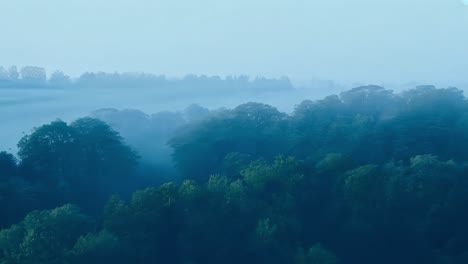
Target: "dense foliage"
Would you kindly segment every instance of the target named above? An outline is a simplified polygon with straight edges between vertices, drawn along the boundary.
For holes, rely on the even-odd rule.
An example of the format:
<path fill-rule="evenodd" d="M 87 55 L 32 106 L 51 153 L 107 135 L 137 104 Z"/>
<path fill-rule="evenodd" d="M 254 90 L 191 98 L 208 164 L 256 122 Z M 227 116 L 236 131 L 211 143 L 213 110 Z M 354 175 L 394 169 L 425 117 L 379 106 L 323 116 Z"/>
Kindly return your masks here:
<path fill-rule="evenodd" d="M 132 169 L 138 157 L 106 123 L 90 118 L 79 119 L 69 125 L 59 120 L 38 128 L 20 141 L 18 158 L 5 152 L 0 152 L 0 205 L 4 213 L 1 223 L 4 228 L 0 233 L 0 264 L 58 263 L 286 263 L 309 264 L 366 263 L 419 263 L 452 264 L 468 263 L 468 191 L 468 104 L 461 91 L 454 88 L 442 89 L 426 86 L 397 94 L 375 85 L 357 88 L 316 101 L 303 101 L 290 116 L 266 104 L 248 103 L 233 109 L 207 113 L 197 122 L 179 122 L 186 125 L 177 131 L 169 142 L 173 152 L 173 160 L 183 179 L 135 190 L 139 179 Z M 166 115 L 168 119 L 181 120 L 180 116 Z M 135 191 L 131 198 L 126 197 L 129 191 Z"/>
<path fill-rule="evenodd" d="M 0 226 L 10 224 L 19 217 L 23 216 L 25 212 L 35 209 L 53 208 L 66 203 L 73 203 L 78 205 L 88 213 L 98 213 L 111 194 L 127 190 L 132 191 L 127 187 L 133 185 L 133 180 L 130 176 L 137 163 L 138 156 L 131 148 L 124 144 L 122 138 L 105 123 L 99 120 L 90 118 L 81 118 L 69 124 L 59 120 L 50 123 L 35 129 L 32 134 L 24 136 L 18 144 L 20 163 L 10 153 L 0 152 L 0 203 L 7 212 L 0 220 Z"/>

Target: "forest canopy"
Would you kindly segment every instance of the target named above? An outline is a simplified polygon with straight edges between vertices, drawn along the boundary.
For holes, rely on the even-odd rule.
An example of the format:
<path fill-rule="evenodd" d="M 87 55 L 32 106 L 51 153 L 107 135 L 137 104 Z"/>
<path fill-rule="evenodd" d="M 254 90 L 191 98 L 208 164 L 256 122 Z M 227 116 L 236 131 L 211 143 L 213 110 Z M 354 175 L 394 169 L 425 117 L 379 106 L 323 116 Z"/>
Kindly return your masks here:
<path fill-rule="evenodd" d="M 315 101 L 305 100 L 296 106 L 294 112 L 287 114 L 269 105 L 251 102 L 229 109 L 208 110 L 194 105 L 183 113 L 163 112 L 148 117 L 138 112 L 119 113 L 108 110 L 68 123 L 56 120 L 35 129 L 20 140 L 17 155 L 0 151 L 0 207 L 2 211 L 0 238 L 0 264 L 60 263 L 285 263 L 308 264 L 371 263 L 409 263 L 457 264 L 468 263 L 468 143 L 468 103 L 461 90 L 454 88 L 439 89 L 433 86 L 421 86 L 399 93 L 377 86 L 363 86 Z M 168 150 L 178 176 L 164 176 L 165 171 L 147 168 L 144 178 L 139 171 L 149 156 Z"/>

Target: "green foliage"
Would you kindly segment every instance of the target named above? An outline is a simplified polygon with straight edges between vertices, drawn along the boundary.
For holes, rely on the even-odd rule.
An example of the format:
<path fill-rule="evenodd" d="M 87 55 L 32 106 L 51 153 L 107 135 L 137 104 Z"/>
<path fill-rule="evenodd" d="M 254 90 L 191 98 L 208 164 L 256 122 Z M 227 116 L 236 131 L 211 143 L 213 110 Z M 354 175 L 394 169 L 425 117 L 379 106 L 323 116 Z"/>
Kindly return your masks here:
<path fill-rule="evenodd" d="M 193 181 L 191 180 L 185 180 L 181 185 L 179 189 L 180 197 L 185 203 L 199 202 L 203 197 L 204 195 L 204 190 Z"/>
<path fill-rule="evenodd" d="M 229 178 L 234 179 L 240 178 L 241 176 L 240 174 L 242 170 L 246 169 L 248 166 L 252 161 L 251 159 L 252 159 L 250 155 L 236 152 L 234 152 L 226 155 L 223 160 L 222 163 L 221 173 Z"/>
<path fill-rule="evenodd" d="M 381 188 L 385 186 L 384 180 L 378 169 L 378 167 L 374 165 L 367 165 L 359 167 L 348 172 L 343 181 L 344 186 L 343 192 L 349 201 L 352 206 L 361 206 L 373 210 L 377 209 L 373 207 L 380 205 L 382 201 L 378 199 L 378 195 L 379 196 L 385 192 Z"/>
<path fill-rule="evenodd" d="M 243 178 L 247 185 L 257 191 L 269 192 L 273 193 L 282 189 L 285 188 L 289 190 L 295 187 L 302 177 L 301 173 L 299 169 L 300 164 L 295 158 L 279 156 L 274 161 L 272 165 L 270 165 L 263 161 L 257 161 L 253 163 L 246 169 L 241 172 Z"/>
<path fill-rule="evenodd" d="M 77 207 L 71 205 L 67 205 L 52 210 L 40 211 L 35 211 L 27 215 L 22 222 L 0 232 L 0 249 L 2 253 L 3 263 L 8 264 L 55 263 L 64 263 L 67 253 L 74 245 L 77 239 L 83 234 L 90 230 L 92 224 L 89 218 L 82 214 Z"/>
<path fill-rule="evenodd" d="M 227 177 L 219 175 L 213 175 L 211 176 L 210 176 L 208 181 L 207 184 L 207 188 L 210 192 L 223 194 L 228 187 L 229 181 Z"/>
<path fill-rule="evenodd" d="M 23 137 L 18 144 L 19 151 L 18 154 L 22 161 L 21 165 L 30 170 L 30 174 L 34 174 L 46 175 L 51 178 L 64 178 L 73 168 L 73 164 L 76 158 L 73 154 L 79 145 L 76 139 L 75 131 L 63 121 L 58 120 L 46 125 L 36 128 L 32 134 Z"/>
<path fill-rule="evenodd" d="M 302 249 L 299 250 L 296 257 L 296 264 L 339 264 L 340 262 L 338 258 L 331 252 L 322 247 L 322 245 L 318 244 L 317 244 L 313 246 L 306 252 Z"/>
<path fill-rule="evenodd" d="M 96 234 L 94 233 L 89 233 L 79 238 L 78 239 L 73 247 L 68 254 L 68 258 L 71 259 L 71 263 L 87 263 L 94 264 L 110 262 L 111 263 L 119 263 L 119 242 L 117 237 L 111 233 L 105 230 L 104 230 Z"/>
<path fill-rule="evenodd" d="M 109 231 L 117 235 L 124 245 L 123 254 L 132 261 L 140 262 L 145 261 L 173 261 L 178 258 L 173 253 L 177 239 L 177 234 L 182 218 L 182 212 L 180 208 L 180 202 L 179 187 L 173 183 L 168 183 L 156 188 L 149 188 L 135 192 L 129 205 L 113 196 L 105 208 L 104 219 L 104 227 Z M 131 247 L 132 243 L 134 245 L 141 245 L 138 247 Z"/>
<path fill-rule="evenodd" d="M 174 150 L 173 158 L 175 163 L 186 176 L 199 182 L 205 182 L 209 175 L 225 172 L 229 177 L 236 175 L 236 169 L 232 170 L 232 166 L 236 167 L 251 160 L 250 156 L 256 157 L 261 156 L 268 158 L 274 158 L 284 146 L 280 144 L 269 144 L 273 141 L 282 142 L 281 138 L 285 137 L 286 127 L 286 115 L 280 112 L 275 108 L 264 104 L 254 103 L 247 103 L 236 108 L 190 126 L 177 135 L 169 142 Z M 233 156 L 235 152 L 244 154 Z"/>
<path fill-rule="evenodd" d="M 81 118 L 69 124 L 59 120 L 35 129 L 32 134 L 24 136 L 18 144 L 19 150 L 18 154 L 21 159 L 20 169 L 23 176 L 36 185 L 39 190 L 43 192 L 42 203 L 49 207 L 54 207 L 61 203 L 70 202 L 76 203 L 88 211 L 96 213 L 105 202 L 110 194 L 122 189 L 122 182 L 127 180 L 136 164 L 138 157 L 131 148 L 125 145 L 118 133 L 114 131 L 104 122 L 90 118 Z M 90 206 L 87 199 L 93 199 L 96 203 Z"/>
<path fill-rule="evenodd" d="M 81 118 L 71 123 L 70 127 L 76 131 L 86 159 L 93 164 L 92 170 L 96 171 L 105 170 L 111 170 L 109 174 L 114 176 L 118 173 L 129 173 L 131 168 L 136 165 L 138 157 L 129 147 L 123 144 L 123 138 L 107 124 L 99 120 L 91 118 Z"/>
<path fill-rule="evenodd" d="M 275 238 L 277 231 L 277 226 L 271 222 L 272 221 L 268 218 L 264 219 L 260 219 L 255 230 L 255 243 L 259 245 L 260 247 L 275 243 Z"/>
<path fill-rule="evenodd" d="M 340 153 L 328 153 L 325 157 L 318 162 L 317 163 L 315 167 L 316 167 L 317 171 L 321 173 L 332 174 L 337 174 L 341 172 L 343 172 L 352 167 L 352 164 L 349 158 Z"/>

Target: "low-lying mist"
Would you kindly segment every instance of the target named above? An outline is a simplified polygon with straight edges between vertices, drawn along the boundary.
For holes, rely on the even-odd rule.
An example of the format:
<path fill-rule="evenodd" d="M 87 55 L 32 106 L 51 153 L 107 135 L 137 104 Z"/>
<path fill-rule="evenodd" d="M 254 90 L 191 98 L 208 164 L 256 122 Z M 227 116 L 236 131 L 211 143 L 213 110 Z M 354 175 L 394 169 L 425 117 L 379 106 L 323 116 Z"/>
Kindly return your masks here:
<path fill-rule="evenodd" d="M 340 85 L 330 81 L 311 81 L 306 85 L 296 87 L 288 78 L 272 79 L 260 77 L 252 78 L 245 76 L 226 77 L 189 75 L 178 79 L 170 79 L 164 76 L 140 73 L 85 73 L 77 78 L 71 78 L 58 70 L 48 77 L 44 69 L 37 67 L 24 67 L 19 71 L 13 66 L 8 71 L 0 67 L 0 118 L 2 122 L 2 136 L 0 140 L 0 149 L 15 154 L 17 150 L 17 144 L 22 137 L 32 132 L 34 128 L 55 120 L 71 122 L 79 118 L 89 116 L 106 122 L 123 137 L 126 143 L 136 150 L 141 157 L 140 164 L 141 174 L 152 174 L 159 172 L 167 178 L 176 177 L 177 173 L 171 160 L 172 150 L 167 143 L 179 129 L 202 120 L 226 109 L 233 109 L 238 106 L 250 102 L 257 102 L 273 106 L 283 113 L 292 114 L 298 104 L 305 100 L 318 100 L 330 94 L 339 94 L 348 89 L 350 85 Z M 401 91 L 405 86 L 390 86 Z"/>
<path fill-rule="evenodd" d="M 86 73 L 75 79 L 71 78 L 60 72 L 53 73 L 48 79 L 44 69 L 36 67 L 26 67 L 19 72 L 14 67 L 7 71 L 0 67 L 0 115 L 2 134 L 0 141 L 0 149 L 16 152 L 16 144 L 23 135 L 30 133 L 33 128 L 56 119 L 71 121 L 77 118 L 90 115 L 93 111 L 105 108 L 109 108 L 121 110 L 132 109 L 141 111 L 149 115 L 163 111 L 183 112 L 186 108 L 193 104 L 197 104 L 211 110 L 222 108 L 232 108 L 240 104 L 252 101 L 270 104 L 285 112 L 290 112 L 294 109 L 294 105 L 304 99 L 318 99 L 332 92 L 340 92 L 345 88 L 332 82 L 317 82 L 307 88 L 296 88 L 288 78 L 270 79 L 260 77 L 254 78 L 243 76 L 221 78 L 216 76 L 210 77 L 189 75 L 180 79 L 168 79 L 164 76 L 158 76 L 147 74 L 124 74 Z"/>

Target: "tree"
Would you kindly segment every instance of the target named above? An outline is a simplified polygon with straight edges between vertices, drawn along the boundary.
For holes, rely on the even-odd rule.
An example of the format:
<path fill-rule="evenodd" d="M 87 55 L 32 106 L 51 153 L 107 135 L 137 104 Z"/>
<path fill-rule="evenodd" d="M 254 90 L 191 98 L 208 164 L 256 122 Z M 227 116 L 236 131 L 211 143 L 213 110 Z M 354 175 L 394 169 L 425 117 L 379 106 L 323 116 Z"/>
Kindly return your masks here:
<path fill-rule="evenodd" d="M 9 77 L 10 80 L 15 81 L 19 79 L 20 74 L 19 74 L 16 66 L 11 66 L 8 71 Z"/>
<path fill-rule="evenodd" d="M 121 176 L 129 174 L 137 163 L 138 155 L 128 146 L 124 143 L 122 138 L 119 133 L 114 130 L 106 123 L 100 120 L 91 118 L 81 118 L 71 123 L 69 127 L 75 132 L 82 151 L 89 167 L 87 173 L 102 173 L 102 176 L 109 176 L 114 175 L 114 177 Z"/>
<path fill-rule="evenodd" d="M 55 264 L 64 263 L 69 250 L 72 249 L 79 237 L 91 229 L 92 225 L 91 219 L 81 213 L 77 207 L 70 205 L 65 206 L 50 210 L 32 212 L 25 217 L 23 221 L 4 230 L 0 231 L 0 259 L 6 264 L 15 264 L 48 263 Z"/>
<path fill-rule="evenodd" d="M 7 177 L 12 177 L 12 176 L 16 175 L 17 165 L 17 160 L 12 154 L 2 151 L 0 153 L 0 179 Z"/>
<path fill-rule="evenodd" d="M 226 176 L 231 179 L 236 179 L 241 178 L 241 171 L 242 171 L 247 168 L 252 161 L 252 157 L 249 155 L 236 152 L 234 152 L 226 155 L 222 162 L 222 166 L 221 170 L 222 174 Z"/>
<path fill-rule="evenodd" d="M 69 76 L 64 74 L 62 71 L 55 71 L 50 77 L 49 82 L 51 85 L 56 86 L 65 86 L 70 84 L 70 80 L 71 81 Z"/>
<path fill-rule="evenodd" d="M 87 263 L 91 264 L 110 263 L 125 263 L 125 259 L 122 258 L 122 250 L 119 239 L 113 234 L 105 230 L 103 230 L 98 233 L 90 233 L 80 236 L 72 248 L 69 252 L 67 257 L 72 264 L 78 264 Z"/>
<path fill-rule="evenodd" d="M 296 264 L 339 264 L 340 262 L 338 258 L 330 251 L 326 249 L 320 244 L 317 244 L 313 246 L 306 252 L 302 249 L 299 250 L 296 257 Z"/>
<path fill-rule="evenodd" d="M 9 80 L 9 76 L 8 72 L 4 67 L 0 66 L 0 81 L 3 80 Z"/>
<path fill-rule="evenodd" d="M 231 111 L 227 111 L 198 123 L 192 124 L 175 135 L 169 142 L 174 150 L 173 157 L 175 164 L 186 177 L 202 182 L 206 180 L 212 174 L 220 173 L 222 169 L 220 165 L 228 153 L 235 152 L 243 153 L 247 155 L 251 155 L 253 159 L 261 157 L 268 159 L 272 159 L 277 155 L 281 154 L 285 147 L 284 140 L 287 127 L 285 114 L 280 112 L 275 108 L 264 104 L 254 103 L 248 103 L 239 106 Z M 277 142 L 272 145 L 271 142 Z"/>
<path fill-rule="evenodd" d="M 21 69 L 21 79 L 24 81 L 41 84 L 45 83 L 47 79 L 46 72 L 44 68 L 33 66 L 26 66 Z"/>
<path fill-rule="evenodd" d="M 123 239 L 122 242 L 128 245 L 139 245 L 138 247 L 130 246 L 124 249 L 124 254 L 130 258 L 129 262 L 136 263 L 154 262 L 173 263 L 179 263 L 178 259 L 184 257 L 179 254 L 177 246 L 179 234 L 181 230 L 181 224 L 183 220 L 180 204 L 179 192 L 176 184 L 171 183 L 167 183 L 157 188 L 148 188 L 134 193 L 131 203 L 127 205 L 114 196 L 106 207 L 104 222 L 105 228 Z"/>
<path fill-rule="evenodd" d="M 64 121 L 57 120 L 33 130 L 32 134 L 24 136 L 18 143 L 18 155 L 21 160 L 21 168 L 26 171 L 28 177 L 46 177 L 50 180 L 57 181 L 61 181 L 66 180 L 71 174 L 76 173 L 74 163 L 78 161 L 79 144 L 75 129 L 70 128 Z"/>
<path fill-rule="evenodd" d="M 20 178 L 18 174 L 17 159 L 11 154 L 4 152 L 0 152 L 0 209 L 4 215 L 0 219 L 0 228 L 5 227 L 19 220 L 28 212 L 34 208 L 32 205 L 35 198 L 36 197 L 29 183 Z"/>
<path fill-rule="evenodd" d="M 45 195 L 58 195 L 49 199 L 55 207 L 57 202 L 52 201 L 61 197 L 65 201 L 77 203 L 85 210 L 97 212 L 110 194 L 114 192 L 125 192 L 129 187 L 125 184 L 131 175 L 133 170 L 137 163 L 138 156 L 131 148 L 124 144 L 119 134 L 102 121 L 90 118 L 81 118 L 69 124 L 59 120 L 35 129 L 31 135 L 27 135 L 21 139 L 18 145 L 19 150 L 18 154 L 21 159 L 20 167 L 23 175 L 42 186 Z M 89 204 L 89 199 L 94 199 L 94 204 Z"/>
<path fill-rule="evenodd" d="M 385 119 L 390 118 L 398 114 L 398 112 L 402 105 L 403 101 L 401 98 L 394 94 L 392 90 L 387 90 L 383 87 L 372 85 L 367 86 L 363 86 L 351 89 L 351 90 L 340 93 L 340 98 L 347 107 L 352 111 L 356 113 L 370 115 L 376 118 L 381 118 Z"/>

